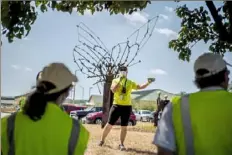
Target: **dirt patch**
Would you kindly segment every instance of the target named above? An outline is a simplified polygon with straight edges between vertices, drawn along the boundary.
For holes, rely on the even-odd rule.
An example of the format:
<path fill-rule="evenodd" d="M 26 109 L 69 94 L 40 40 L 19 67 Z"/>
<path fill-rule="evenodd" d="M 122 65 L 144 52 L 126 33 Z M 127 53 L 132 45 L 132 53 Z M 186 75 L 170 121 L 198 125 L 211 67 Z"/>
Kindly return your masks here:
<path fill-rule="evenodd" d="M 134 126 L 128 127 L 128 131 L 131 131 L 144 132 L 154 133 L 155 129 L 154 125 L 152 124 L 154 123 L 142 122 L 138 122 L 136 126 Z M 120 130 L 120 126 L 116 126 L 115 125 L 114 130 Z"/>
<path fill-rule="evenodd" d="M 16 108 L 12 107 L 8 108 L 1 108 L 1 112 L 8 113 L 12 113 L 16 111 Z"/>
<path fill-rule="evenodd" d="M 154 136 L 154 132 L 141 132 L 135 131 L 136 127 L 130 127 L 127 136 L 125 143 L 125 145 L 127 149 L 127 151 L 119 151 L 118 147 L 120 142 L 119 140 L 120 132 L 120 127 L 118 126 L 114 127 L 114 128 L 110 133 L 106 140 L 105 144 L 102 148 L 97 145 L 101 137 L 102 129 L 97 125 L 85 125 L 86 127 L 90 132 L 90 139 L 89 143 L 88 148 L 85 155 L 155 155 L 156 149 L 156 148 L 152 143 L 153 138 Z M 140 128 L 140 125 L 138 125 L 138 128 Z"/>

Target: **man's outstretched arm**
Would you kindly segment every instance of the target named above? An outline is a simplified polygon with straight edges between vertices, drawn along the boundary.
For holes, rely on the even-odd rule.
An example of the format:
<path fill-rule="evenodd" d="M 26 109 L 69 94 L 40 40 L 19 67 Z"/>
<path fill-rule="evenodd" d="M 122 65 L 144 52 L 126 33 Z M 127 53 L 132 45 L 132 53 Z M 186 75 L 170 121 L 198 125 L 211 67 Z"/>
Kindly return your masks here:
<path fill-rule="evenodd" d="M 145 84 L 139 85 L 138 84 L 137 89 L 144 89 L 149 86 L 151 82 L 146 82 Z"/>
<path fill-rule="evenodd" d="M 151 83 L 155 81 L 155 78 L 149 78 L 151 79 L 147 79 L 149 80 L 145 83 L 141 85 L 136 85 L 134 89 L 144 89 L 150 85 Z M 135 83 L 134 82 L 134 84 L 135 84 Z"/>

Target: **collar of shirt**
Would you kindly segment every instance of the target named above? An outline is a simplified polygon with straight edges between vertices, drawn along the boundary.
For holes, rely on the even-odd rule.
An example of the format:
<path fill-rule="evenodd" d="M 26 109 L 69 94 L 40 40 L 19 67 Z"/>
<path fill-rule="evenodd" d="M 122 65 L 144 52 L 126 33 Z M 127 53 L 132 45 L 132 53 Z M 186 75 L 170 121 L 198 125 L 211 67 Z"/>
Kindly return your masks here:
<path fill-rule="evenodd" d="M 221 90 L 225 90 L 225 89 L 219 86 L 211 86 L 213 87 L 209 87 L 201 89 L 200 91 L 210 91 Z"/>

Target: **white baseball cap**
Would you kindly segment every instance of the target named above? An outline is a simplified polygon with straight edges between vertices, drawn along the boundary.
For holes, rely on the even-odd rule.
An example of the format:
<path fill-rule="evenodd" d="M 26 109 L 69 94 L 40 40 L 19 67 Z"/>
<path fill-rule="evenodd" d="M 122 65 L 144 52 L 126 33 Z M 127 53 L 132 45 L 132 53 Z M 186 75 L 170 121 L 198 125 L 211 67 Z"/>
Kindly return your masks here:
<path fill-rule="evenodd" d="M 50 94 L 58 92 L 66 88 L 71 85 L 72 85 L 79 81 L 78 80 L 76 76 L 69 70 L 67 66 L 62 63 L 56 62 L 54 62 L 44 67 L 42 71 L 39 74 L 38 78 L 37 83 L 43 81 L 49 82 L 55 85 L 56 87 L 45 94 Z"/>
<path fill-rule="evenodd" d="M 226 66 L 228 66 L 232 67 L 232 65 L 226 62 L 221 55 L 212 53 L 205 53 L 198 57 L 194 64 L 194 68 L 195 76 L 198 78 L 208 77 L 218 73 L 221 71 L 222 71 L 228 67 Z M 203 75 L 197 75 L 197 71 L 200 69 L 205 69 L 209 71 L 210 72 Z"/>

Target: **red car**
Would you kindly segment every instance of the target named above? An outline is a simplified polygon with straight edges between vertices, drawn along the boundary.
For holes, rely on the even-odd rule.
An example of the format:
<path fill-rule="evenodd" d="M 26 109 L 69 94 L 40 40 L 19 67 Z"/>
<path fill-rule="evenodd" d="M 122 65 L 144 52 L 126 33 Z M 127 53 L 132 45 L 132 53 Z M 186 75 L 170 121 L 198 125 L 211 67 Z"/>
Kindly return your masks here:
<path fill-rule="evenodd" d="M 98 112 L 94 112 L 89 114 L 85 117 L 82 119 L 82 123 L 93 124 L 100 124 L 102 123 L 102 119 L 103 113 L 102 111 Z M 135 126 L 136 124 L 137 123 L 135 114 L 132 112 L 130 116 L 130 117 L 129 121 L 128 126 Z M 116 125 L 120 125 L 120 117 L 119 119 L 116 123 Z"/>
<path fill-rule="evenodd" d="M 66 111 L 69 115 L 71 111 L 79 110 L 83 110 L 87 108 L 86 106 L 81 106 L 73 104 L 64 104 L 62 105 L 65 111 Z"/>

